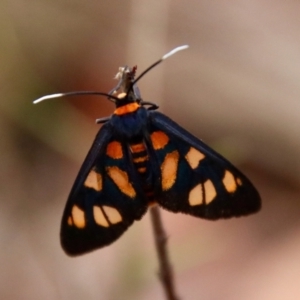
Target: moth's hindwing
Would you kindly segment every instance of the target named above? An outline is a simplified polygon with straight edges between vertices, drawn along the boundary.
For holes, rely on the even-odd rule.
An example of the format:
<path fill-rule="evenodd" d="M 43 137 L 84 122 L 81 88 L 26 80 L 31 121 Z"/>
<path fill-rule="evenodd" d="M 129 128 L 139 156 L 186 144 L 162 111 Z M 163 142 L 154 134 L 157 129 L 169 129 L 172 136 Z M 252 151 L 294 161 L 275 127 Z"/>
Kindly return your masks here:
<path fill-rule="evenodd" d="M 127 146 L 114 138 L 108 129 L 104 125 L 100 131 L 78 175 L 70 195 L 63 215 L 61 227 L 61 244 L 65 251 L 70 255 L 78 255 L 108 245 L 117 239 L 132 224 L 134 220 L 140 219 L 147 209 L 146 199 L 133 170 L 133 166 Z M 102 137 L 106 134 L 106 138 Z"/>
<path fill-rule="evenodd" d="M 228 217 L 245 215 L 256 212 L 260 209 L 261 203 L 260 196 L 249 180 L 228 161 L 163 114 L 156 112 L 151 112 L 150 116 L 151 123 L 150 144 L 152 144 L 152 157 L 157 163 L 161 171 L 156 184 L 159 188 L 157 194 L 157 202 L 163 207 L 174 212 L 181 212 L 207 219 L 230 218 Z"/>

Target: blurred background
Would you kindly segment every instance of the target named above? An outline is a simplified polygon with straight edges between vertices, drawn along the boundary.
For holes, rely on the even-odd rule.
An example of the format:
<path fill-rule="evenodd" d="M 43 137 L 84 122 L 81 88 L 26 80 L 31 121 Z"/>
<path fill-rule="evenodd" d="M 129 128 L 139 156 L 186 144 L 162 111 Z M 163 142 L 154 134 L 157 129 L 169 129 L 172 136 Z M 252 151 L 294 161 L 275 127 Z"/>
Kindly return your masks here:
<path fill-rule="evenodd" d="M 77 97 L 47 101 L 35 106 L 31 101 L 45 94 L 81 90 L 95 90 L 107 92 L 117 84 L 113 77 L 122 65 L 138 65 L 139 73 L 172 48 L 188 43 L 191 48 L 177 54 L 152 71 L 138 83 L 144 100 L 158 103 L 162 111 L 229 159 L 248 176 L 260 192 L 263 202 L 262 210 L 257 215 L 229 220 L 212 222 L 178 214 L 162 213 L 169 239 L 169 250 L 174 269 L 177 293 L 183 299 L 231 299 L 235 300 L 300 299 L 299 277 L 300 273 L 300 139 L 299 135 L 300 121 L 300 1 L 270 1 L 266 0 L 242 1 L 200 1 L 136 0 L 112 1 L 45 0 L 35 1 L 13 0 L 0 2 L 0 149 L 1 153 L 0 186 L 0 299 L 132 299 L 164 299 L 163 291 L 157 277 L 158 267 L 149 214 L 135 224 L 116 242 L 110 246 L 77 258 L 67 257 L 59 244 L 59 229 L 62 213 L 72 184 L 99 127 L 93 120 L 112 114 L 114 107 L 105 98 L 91 97 Z"/>

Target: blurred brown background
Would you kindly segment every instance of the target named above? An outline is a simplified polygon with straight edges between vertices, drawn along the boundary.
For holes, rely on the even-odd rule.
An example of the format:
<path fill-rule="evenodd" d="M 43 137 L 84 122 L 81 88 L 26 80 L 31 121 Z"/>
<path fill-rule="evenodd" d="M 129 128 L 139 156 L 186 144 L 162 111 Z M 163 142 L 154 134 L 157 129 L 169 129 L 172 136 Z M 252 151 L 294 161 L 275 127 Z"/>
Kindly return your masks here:
<path fill-rule="evenodd" d="M 170 253 L 176 277 L 176 287 L 181 299 L 231 299 L 235 300 L 300 299 L 300 201 L 299 197 L 300 167 L 300 117 L 300 1 L 173 1 L 161 0 L 87 1 L 69 0 L 37 1 L 13 0 L 0 2 L 0 147 L 1 151 L 0 188 L 0 299 L 132 299 L 165 299 L 156 275 L 158 269 L 149 216 L 136 223 L 113 245 L 78 258 L 68 258 L 59 245 L 59 232 L 60 220 L 67 197 L 78 171 L 99 127 L 93 120 L 113 113 L 113 106 L 105 98 L 81 97 L 53 100 L 34 106 L 31 101 L 45 94 L 78 90 L 95 90 L 107 92 L 117 83 L 112 79 L 120 66 L 137 64 L 140 72 L 175 46 L 189 43 L 190 49 L 177 54 L 149 73 L 139 84 L 144 100 L 158 103 L 162 111 L 227 157 L 249 176 L 260 192 L 263 200 L 263 210 L 258 214 L 244 218 L 213 222 L 164 212 L 163 216 L 168 234 Z"/>

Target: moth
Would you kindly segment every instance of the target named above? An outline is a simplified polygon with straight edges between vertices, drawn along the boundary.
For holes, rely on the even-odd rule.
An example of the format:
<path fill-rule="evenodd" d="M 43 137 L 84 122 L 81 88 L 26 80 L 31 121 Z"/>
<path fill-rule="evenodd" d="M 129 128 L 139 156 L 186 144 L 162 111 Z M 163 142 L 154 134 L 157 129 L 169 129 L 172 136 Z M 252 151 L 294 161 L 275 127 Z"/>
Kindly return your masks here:
<path fill-rule="evenodd" d="M 74 95 L 90 94 L 107 96 L 109 100 L 114 102 L 116 107 L 112 116 L 96 120 L 102 125 L 73 185 L 62 217 L 60 237 L 62 246 L 66 253 L 72 256 L 79 255 L 109 245 L 120 237 L 134 221 L 140 220 L 146 212 L 149 205 L 156 204 L 165 209 L 175 213 L 179 212 L 210 220 L 242 216 L 257 212 L 261 206 L 261 199 L 256 189 L 246 177 L 226 159 L 165 115 L 157 111 L 158 106 L 142 99 L 136 82 L 151 69 L 173 54 L 189 46 L 180 46 L 169 52 L 143 72 L 135 79 L 136 67 L 130 68 L 126 66 L 119 69 L 117 76 L 119 83 L 110 93 L 90 92 L 75 92 L 49 95 L 37 99 L 34 103 L 53 98 Z"/>

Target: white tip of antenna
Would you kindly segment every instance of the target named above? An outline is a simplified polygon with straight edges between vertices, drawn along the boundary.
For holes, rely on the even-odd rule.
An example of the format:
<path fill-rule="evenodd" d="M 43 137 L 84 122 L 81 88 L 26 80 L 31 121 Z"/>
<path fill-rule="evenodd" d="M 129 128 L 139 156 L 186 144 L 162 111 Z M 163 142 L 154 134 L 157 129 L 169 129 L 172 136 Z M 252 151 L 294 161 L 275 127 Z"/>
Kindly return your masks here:
<path fill-rule="evenodd" d="M 61 93 L 56 93 L 58 94 L 53 94 L 44 96 L 39 98 L 32 102 L 34 103 L 32 104 L 36 104 L 42 102 L 42 101 L 54 98 L 58 98 L 63 96 L 65 94 Z"/>
<path fill-rule="evenodd" d="M 182 45 L 184 46 L 180 46 L 175 48 L 166 54 L 162 57 L 162 60 L 164 60 L 171 56 L 179 51 L 184 50 L 190 47 L 187 45 Z"/>

